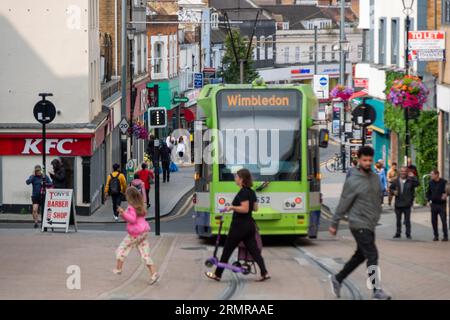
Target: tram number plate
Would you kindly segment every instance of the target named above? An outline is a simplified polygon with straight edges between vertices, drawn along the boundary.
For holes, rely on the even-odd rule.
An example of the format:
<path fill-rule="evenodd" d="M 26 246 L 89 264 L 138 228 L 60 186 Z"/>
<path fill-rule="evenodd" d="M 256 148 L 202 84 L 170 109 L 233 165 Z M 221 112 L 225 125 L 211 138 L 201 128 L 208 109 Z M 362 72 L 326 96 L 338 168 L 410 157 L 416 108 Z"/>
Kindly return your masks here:
<path fill-rule="evenodd" d="M 271 203 L 271 199 L 270 196 L 259 196 L 261 197 L 257 197 L 257 202 L 261 204 L 269 204 Z"/>

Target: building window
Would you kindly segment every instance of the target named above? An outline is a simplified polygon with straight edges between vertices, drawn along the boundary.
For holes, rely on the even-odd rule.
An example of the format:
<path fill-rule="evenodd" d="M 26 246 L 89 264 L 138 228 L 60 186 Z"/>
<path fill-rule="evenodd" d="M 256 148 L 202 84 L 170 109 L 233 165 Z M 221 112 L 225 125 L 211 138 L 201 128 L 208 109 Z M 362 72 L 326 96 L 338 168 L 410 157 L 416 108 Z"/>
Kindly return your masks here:
<path fill-rule="evenodd" d="M 285 59 L 284 63 L 287 64 L 289 63 L 289 47 L 285 47 L 284 54 L 284 61 Z"/>
<path fill-rule="evenodd" d="M 265 37 L 263 36 L 260 37 L 259 54 L 259 58 L 260 60 L 264 60 L 266 59 L 265 54 L 265 45 L 266 47 L 265 41 Z"/>
<path fill-rule="evenodd" d="M 331 53 L 331 59 L 332 61 L 336 61 L 336 52 L 333 50 Z"/>
<path fill-rule="evenodd" d="M 253 49 L 252 51 L 253 55 L 253 59 L 255 62 L 258 58 L 258 48 L 257 50 L 258 45 L 257 43 L 257 39 L 254 35 L 252 42 Z"/>
<path fill-rule="evenodd" d="M 283 28 L 282 26 L 283 30 L 289 30 L 289 22 L 283 22 Z"/>
<path fill-rule="evenodd" d="M 273 38 L 274 37 L 271 36 L 267 37 L 267 58 L 268 60 L 272 60 L 273 58 Z"/>
<path fill-rule="evenodd" d="M 450 0 L 443 0 L 442 3 L 442 24 L 450 24 Z"/>
<path fill-rule="evenodd" d="M 154 45 L 154 54 L 153 71 L 155 74 L 159 74 L 162 73 L 162 69 L 163 49 L 163 43 L 159 42 L 156 42 Z"/>
<path fill-rule="evenodd" d="M 363 39 L 362 48 L 362 62 L 369 62 L 370 60 L 370 30 L 366 29 L 364 30 L 363 31 Z"/>
<path fill-rule="evenodd" d="M 314 59 L 314 46 L 310 46 L 309 49 L 309 60 L 311 63 Z"/>
<path fill-rule="evenodd" d="M 398 65 L 399 61 L 399 20 L 397 19 L 392 19 L 391 22 L 391 35 L 392 33 L 391 40 L 391 64 L 394 65 Z"/>
<path fill-rule="evenodd" d="M 295 62 L 298 63 L 300 62 L 300 47 L 296 47 L 295 50 Z"/>
<path fill-rule="evenodd" d="M 379 31 L 378 40 L 378 49 L 379 47 L 378 64 L 386 65 L 386 19 L 382 17 L 379 21 L 379 26 L 378 33 Z"/>
<path fill-rule="evenodd" d="M 326 45 L 323 45 L 322 48 L 322 61 L 325 61 L 326 59 Z"/>

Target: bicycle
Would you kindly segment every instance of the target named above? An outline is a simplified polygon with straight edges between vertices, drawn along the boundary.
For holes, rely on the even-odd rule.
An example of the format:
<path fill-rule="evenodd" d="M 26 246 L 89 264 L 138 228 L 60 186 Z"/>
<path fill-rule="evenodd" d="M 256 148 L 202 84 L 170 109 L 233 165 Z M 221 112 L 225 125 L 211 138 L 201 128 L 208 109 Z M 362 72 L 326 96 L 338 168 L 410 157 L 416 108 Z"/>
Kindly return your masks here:
<path fill-rule="evenodd" d="M 336 172 L 337 171 L 342 170 L 342 158 L 340 154 L 336 153 L 334 157 L 328 161 L 327 162 L 325 166 L 328 171 L 332 173 Z"/>

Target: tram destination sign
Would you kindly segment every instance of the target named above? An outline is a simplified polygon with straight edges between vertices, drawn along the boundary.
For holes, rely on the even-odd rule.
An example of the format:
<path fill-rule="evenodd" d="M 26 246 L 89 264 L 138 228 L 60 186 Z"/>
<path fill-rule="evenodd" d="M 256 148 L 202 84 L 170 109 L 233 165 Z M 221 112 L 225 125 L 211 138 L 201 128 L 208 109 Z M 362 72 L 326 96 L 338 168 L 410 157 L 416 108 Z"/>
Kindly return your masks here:
<path fill-rule="evenodd" d="M 271 89 L 263 90 L 259 89 L 255 90 L 243 89 L 229 89 L 225 90 L 221 90 L 217 95 L 217 105 L 221 110 L 223 112 L 243 112 L 253 110 L 284 112 L 282 111 L 297 111 L 302 100 L 300 92 L 294 89 Z"/>

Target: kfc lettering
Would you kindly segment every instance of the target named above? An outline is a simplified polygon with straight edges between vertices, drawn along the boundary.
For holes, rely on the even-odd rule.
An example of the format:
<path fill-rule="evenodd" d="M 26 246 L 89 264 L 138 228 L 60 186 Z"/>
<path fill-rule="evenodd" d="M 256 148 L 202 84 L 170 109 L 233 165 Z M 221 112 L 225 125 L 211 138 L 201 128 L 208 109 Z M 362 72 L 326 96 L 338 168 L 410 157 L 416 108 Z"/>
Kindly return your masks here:
<path fill-rule="evenodd" d="M 57 156 L 91 156 L 93 152 L 92 147 L 92 141 L 93 135 L 74 135 L 60 134 L 62 135 L 49 134 L 46 143 L 46 154 Z M 8 135 L 0 135 L 0 155 L 42 155 L 43 151 L 43 141 L 41 135 L 35 134 L 25 135 L 27 134 Z"/>

